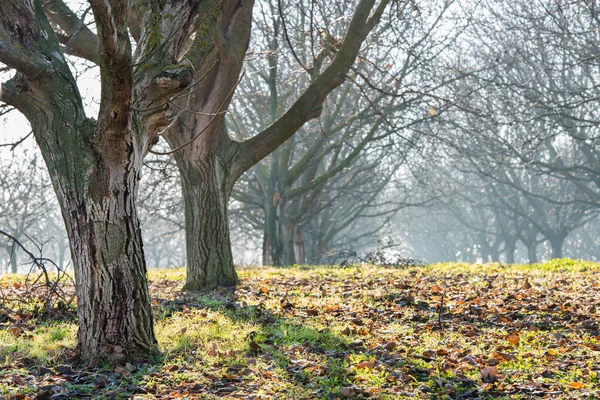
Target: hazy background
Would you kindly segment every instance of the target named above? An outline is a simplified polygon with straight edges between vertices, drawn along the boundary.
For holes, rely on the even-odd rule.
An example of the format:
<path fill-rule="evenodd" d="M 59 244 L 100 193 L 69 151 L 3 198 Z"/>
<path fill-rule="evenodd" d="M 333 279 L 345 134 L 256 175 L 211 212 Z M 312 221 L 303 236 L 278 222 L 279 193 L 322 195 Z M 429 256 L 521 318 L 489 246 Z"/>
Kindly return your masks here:
<path fill-rule="evenodd" d="M 535 262 L 561 256 L 597 260 L 600 255 L 598 208 L 600 201 L 600 157 L 598 151 L 600 132 L 600 22 L 586 2 L 485 1 L 475 4 L 468 2 L 440 3 L 418 2 L 397 12 L 403 23 L 378 33 L 377 39 L 367 43 L 351 79 L 328 98 L 321 119 L 308 123 L 295 137 L 248 172 L 236 185 L 229 208 L 234 256 L 238 264 L 324 264 L 361 261 L 378 249 L 389 262 L 399 255 L 428 262 L 457 260 L 471 262 Z M 66 267 L 69 263 L 68 243 L 52 187 L 26 121 L 19 113 L 1 107 L 0 155 L 0 229 L 14 235 L 28 247 Z M 277 25 L 278 13 L 266 2 L 257 2 L 254 23 L 260 25 L 252 39 L 245 73 L 227 117 L 228 130 L 241 139 L 257 133 L 287 108 L 306 82 L 306 74 L 297 64 Z M 139 205 L 148 266 L 161 268 L 185 265 L 184 223 L 177 169 L 169 158 L 152 156 L 146 160 Z M 97 68 L 72 58 L 89 117 L 97 114 L 100 83 Z M 0 273 L 26 270 L 25 257 L 6 240 L 0 238 Z M 301 22 L 290 13 L 289 30 L 297 54 L 310 50 L 302 35 Z M 79 1 L 70 1 L 72 8 L 84 11 Z M 335 20 L 328 27 L 335 31 Z"/>

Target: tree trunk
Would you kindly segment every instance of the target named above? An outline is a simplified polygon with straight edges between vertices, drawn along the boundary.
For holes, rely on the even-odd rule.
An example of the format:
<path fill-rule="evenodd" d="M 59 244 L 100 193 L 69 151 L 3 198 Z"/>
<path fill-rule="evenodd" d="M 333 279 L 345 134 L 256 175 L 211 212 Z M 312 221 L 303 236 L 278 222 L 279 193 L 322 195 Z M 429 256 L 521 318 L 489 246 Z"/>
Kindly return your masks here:
<path fill-rule="evenodd" d="M 202 161 L 196 161 L 192 164 L 181 156 L 177 156 L 176 160 L 181 174 L 185 213 L 187 268 L 187 276 L 184 290 L 208 290 L 221 286 L 232 286 L 238 283 L 238 278 L 234 267 L 228 223 L 227 210 L 229 192 L 226 185 L 226 168 L 219 164 L 216 157 L 206 159 Z"/>
<path fill-rule="evenodd" d="M 280 240 L 282 244 L 283 252 L 283 257 L 277 265 L 284 266 L 291 266 L 297 263 L 296 262 L 294 243 L 294 234 L 295 226 L 292 224 L 288 224 L 282 223 L 280 229 Z"/>
<path fill-rule="evenodd" d="M 294 250 L 296 258 L 296 262 L 299 264 L 304 265 L 306 264 L 306 259 L 303 234 L 301 227 L 297 227 L 294 234 Z"/>
<path fill-rule="evenodd" d="M 551 245 L 552 251 L 552 258 L 555 259 L 559 259 L 563 257 L 563 247 L 566 237 L 561 235 L 556 236 L 549 239 Z"/>
<path fill-rule="evenodd" d="M 18 259 L 17 252 L 18 248 L 16 244 L 13 244 L 10 249 L 10 256 L 11 272 L 14 273 L 18 273 Z"/>
<path fill-rule="evenodd" d="M 493 262 L 499 262 L 499 252 L 497 248 L 493 248 L 490 251 L 490 255 L 492 263 Z"/>
<path fill-rule="evenodd" d="M 60 239 L 58 244 L 59 258 L 59 266 L 63 271 L 65 268 L 65 257 L 67 252 L 69 248 L 68 243 L 64 243 L 62 239 Z"/>
<path fill-rule="evenodd" d="M 266 265 L 275 266 L 282 265 L 283 254 L 282 249 L 282 243 L 278 234 L 280 230 L 279 219 L 277 211 L 278 209 L 271 199 L 267 199 L 265 203 L 265 230 L 264 234 L 266 243 L 265 243 L 268 261 Z M 263 255 L 263 261 L 265 258 Z"/>
<path fill-rule="evenodd" d="M 506 263 L 509 264 L 515 264 L 515 260 L 516 242 L 512 240 L 506 240 L 505 243 Z"/>
<path fill-rule="evenodd" d="M 32 83 L 18 75 L 2 86 L 2 100 L 14 105 L 27 116 L 47 167 L 59 202 L 67 231 L 75 274 L 79 331 L 78 348 L 82 359 L 91 360 L 106 355 L 130 359 L 145 358 L 158 351 L 153 329 L 152 315 L 146 277 L 146 268 L 135 205 L 141 160 L 140 151 L 129 126 L 118 138 L 129 137 L 129 140 L 109 142 L 117 149 L 113 152 L 98 147 L 106 143 L 97 139 L 105 137 L 106 132 L 87 119 L 77 93 L 71 91 L 75 86 L 68 80 L 69 72 L 65 64 L 63 73 L 54 75 L 42 84 L 53 85 L 45 91 L 39 82 Z"/>
<path fill-rule="evenodd" d="M 157 343 L 154 336 L 152 315 L 146 277 L 146 269 L 139 222 L 134 205 L 137 182 L 137 174 L 133 168 L 119 171 L 110 168 L 106 174 L 96 175 L 93 180 L 93 187 L 85 193 L 76 192 L 65 186 L 57 191 L 70 240 L 72 258 L 74 262 L 78 302 L 79 336 L 79 349 L 84 359 L 92 359 L 102 354 L 114 354 L 115 358 L 124 357 L 129 359 L 146 358 L 157 351 Z M 118 179 L 112 179 L 109 175 L 116 175 Z M 61 176 L 58 181 L 64 182 Z"/>
<path fill-rule="evenodd" d="M 270 253 L 270 242 L 266 227 L 265 228 L 263 234 L 262 258 L 262 265 L 265 266 L 270 266 L 272 265 L 272 261 Z"/>
<path fill-rule="evenodd" d="M 529 264 L 534 264 L 538 262 L 537 255 L 537 243 L 534 243 L 527 246 L 527 250 L 528 254 Z"/>

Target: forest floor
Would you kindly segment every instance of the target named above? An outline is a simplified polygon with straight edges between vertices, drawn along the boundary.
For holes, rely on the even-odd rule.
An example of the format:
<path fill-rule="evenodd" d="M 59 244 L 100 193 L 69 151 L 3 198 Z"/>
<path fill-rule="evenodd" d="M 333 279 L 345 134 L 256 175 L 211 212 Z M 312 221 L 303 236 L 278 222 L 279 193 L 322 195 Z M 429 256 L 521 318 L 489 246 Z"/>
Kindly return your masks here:
<path fill-rule="evenodd" d="M 42 322 L 27 319 L 27 313 L 0 313 L 0 398 L 14 399 L 123 398 L 146 399 L 205 399 L 221 398 L 244 399 L 472 399 L 503 398 L 600 399 L 600 264 L 564 260 L 531 266 L 440 264 L 422 267 L 390 268 L 369 266 L 327 267 L 254 268 L 240 269 L 241 284 L 235 290 L 221 290 L 206 294 L 181 293 L 185 269 L 152 270 L 150 276 L 157 337 L 163 354 L 149 363 L 114 365 L 108 361 L 92 367 L 77 362 L 73 348 L 76 342 L 76 324 L 69 311 L 63 311 L 58 322 Z M 0 281 L 0 292 L 3 296 L 16 295 L 22 288 L 19 276 L 9 276 Z"/>

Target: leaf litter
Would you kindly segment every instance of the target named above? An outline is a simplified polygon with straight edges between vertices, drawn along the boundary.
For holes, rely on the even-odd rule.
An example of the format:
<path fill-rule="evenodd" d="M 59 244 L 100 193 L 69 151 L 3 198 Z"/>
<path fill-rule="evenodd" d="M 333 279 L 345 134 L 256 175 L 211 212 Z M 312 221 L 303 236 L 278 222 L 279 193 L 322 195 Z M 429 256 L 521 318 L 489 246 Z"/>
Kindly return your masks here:
<path fill-rule="evenodd" d="M 79 362 L 67 344 L 41 357 L 23 343 L 36 342 L 46 327 L 29 326 L 16 332 L 8 321 L 1 332 L 0 352 L 5 360 L 0 366 L 0 397 L 19 399 L 99 398 L 172 399 L 194 398 L 269 399 L 383 399 L 412 398 L 435 399 L 517 398 L 587 399 L 600 398 L 600 300 L 598 292 L 600 268 L 594 264 L 558 263 L 528 267 L 520 266 L 448 264 L 401 269 L 370 266 L 269 268 L 242 269 L 242 283 L 235 289 L 199 294 L 181 292 L 183 270 L 152 272 L 150 285 L 156 319 L 156 332 L 165 355 L 149 363 L 136 365 L 109 359 L 104 365 L 86 366 Z"/>

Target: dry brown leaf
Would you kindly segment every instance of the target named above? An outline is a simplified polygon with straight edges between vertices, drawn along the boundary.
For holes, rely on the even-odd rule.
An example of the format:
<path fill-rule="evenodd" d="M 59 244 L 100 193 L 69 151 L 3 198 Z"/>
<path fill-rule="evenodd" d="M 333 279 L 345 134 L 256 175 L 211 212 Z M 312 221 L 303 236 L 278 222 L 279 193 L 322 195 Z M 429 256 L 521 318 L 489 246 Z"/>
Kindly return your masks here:
<path fill-rule="evenodd" d="M 480 373 L 483 382 L 496 382 L 498 379 L 498 367 L 496 366 L 489 366 L 481 369 Z"/>
<path fill-rule="evenodd" d="M 507 338 L 508 341 L 514 346 L 518 345 L 520 341 L 520 335 L 516 332 L 512 332 L 514 333 L 509 334 Z"/>
<path fill-rule="evenodd" d="M 8 329 L 11 334 L 16 337 L 20 337 L 21 335 L 21 330 L 19 327 L 15 326 L 12 326 Z"/>
<path fill-rule="evenodd" d="M 370 370 L 373 369 L 374 365 L 374 361 L 363 361 L 356 365 L 356 369 L 366 369 Z"/>

